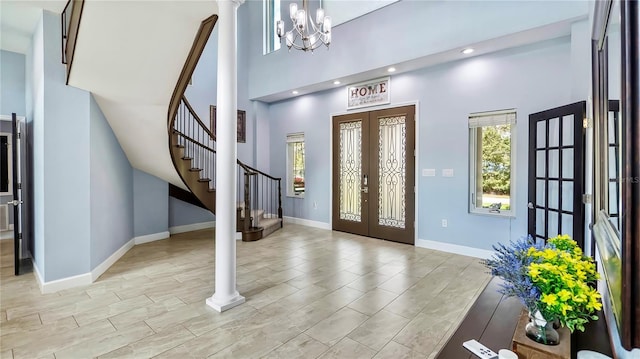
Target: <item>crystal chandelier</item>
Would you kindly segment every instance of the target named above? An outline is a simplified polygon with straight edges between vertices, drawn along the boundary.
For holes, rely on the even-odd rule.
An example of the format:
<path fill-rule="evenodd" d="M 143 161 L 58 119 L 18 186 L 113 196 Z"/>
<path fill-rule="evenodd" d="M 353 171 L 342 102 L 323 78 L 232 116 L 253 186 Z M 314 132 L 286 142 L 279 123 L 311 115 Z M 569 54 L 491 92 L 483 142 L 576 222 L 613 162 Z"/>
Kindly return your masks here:
<path fill-rule="evenodd" d="M 290 51 L 292 47 L 299 50 L 308 51 L 312 51 L 323 44 L 329 47 L 331 40 L 331 18 L 325 15 L 324 10 L 320 7 L 316 10 L 315 22 L 308 10 L 308 0 L 303 0 L 303 8 L 300 10 L 295 2 L 290 4 L 290 15 L 293 25 L 292 29 L 284 34 L 284 20 L 277 20 L 277 34 L 282 41 L 283 35 L 286 39 L 287 46 Z"/>

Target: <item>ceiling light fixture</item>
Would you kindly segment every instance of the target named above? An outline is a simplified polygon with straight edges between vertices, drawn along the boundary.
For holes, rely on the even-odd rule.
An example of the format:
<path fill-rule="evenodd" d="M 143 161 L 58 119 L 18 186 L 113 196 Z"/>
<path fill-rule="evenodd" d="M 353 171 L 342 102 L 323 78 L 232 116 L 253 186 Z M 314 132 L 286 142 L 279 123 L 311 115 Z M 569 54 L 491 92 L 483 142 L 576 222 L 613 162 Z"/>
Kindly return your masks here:
<path fill-rule="evenodd" d="M 331 17 L 325 15 L 324 11 L 320 6 L 316 11 L 315 19 L 314 20 L 308 10 L 308 0 L 302 0 L 302 9 L 298 9 L 297 2 L 290 3 L 290 17 L 294 27 L 286 33 L 284 33 L 284 20 L 278 20 L 276 26 L 278 35 L 281 41 L 283 36 L 285 37 L 287 46 L 290 51 L 292 47 L 299 50 L 311 52 L 323 44 L 328 47 L 331 42 Z"/>
<path fill-rule="evenodd" d="M 291 92 L 293 93 L 291 94 L 297 95 L 299 92 L 295 90 Z"/>
<path fill-rule="evenodd" d="M 335 85 L 339 85 L 341 82 L 338 80 L 336 80 L 332 83 Z"/>
<path fill-rule="evenodd" d="M 474 52 L 474 49 L 472 48 L 466 48 L 461 51 L 464 55 L 470 54 Z"/>
<path fill-rule="evenodd" d="M 391 73 L 396 71 L 396 68 L 394 67 L 390 67 L 386 70 Z"/>

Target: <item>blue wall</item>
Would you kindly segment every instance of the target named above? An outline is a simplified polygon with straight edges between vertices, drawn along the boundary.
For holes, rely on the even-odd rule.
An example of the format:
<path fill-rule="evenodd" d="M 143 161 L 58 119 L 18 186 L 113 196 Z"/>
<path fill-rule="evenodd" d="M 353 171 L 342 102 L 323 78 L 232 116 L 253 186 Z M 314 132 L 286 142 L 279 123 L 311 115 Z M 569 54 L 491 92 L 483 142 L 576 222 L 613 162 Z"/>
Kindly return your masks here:
<path fill-rule="evenodd" d="M 569 103 L 571 98 L 570 40 L 566 37 L 559 39 L 508 50 L 398 75 L 391 78 L 391 104 L 417 102 L 419 106 L 417 134 L 419 160 L 416 171 L 426 168 L 436 168 L 437 177 L 418 177 L 418 191 L 416 198 L 418 205 L 417 222 L 418 238 L 438 241 L 490 250 L 493 243 L 526 234 L 528 114 Z M 341 88 L 276 103 L 270 106 L 270 155 L 271 170 L 274 175 L 285 177 L 285 138 L 287 133 L 305 132 L 306 182 L 305 198 L 284 198 L 284 215 L 330 223 L 331 142 L 330 137 L 330 123 L 332 114 L 345 113 L 345 89 Z M 516 139 L 516 217 L 512 219 L 468 214 L 468 113 L 516 107 L 518 119 Z M 454 178 L 442 178 L 440 174 L 442 168 L 454 168 Z M 446 229 L 440 226 L 441 219 L 448 219 L 449 225 Z M 313 209 L 313 202 L 317 202 L 319 209 Z"/>
<path fill-rule="evenodd" d="M 90 271 L 89 244 L 90 232 L 90 188 L 88 179 L 90 174 L 90 154 L 89 147 L 90 135 L 88 118 L 90 93 L 65 85 L 66 71 L 60 59 L 60 44 L 61 32 L 59 15 L 43 10 L 44 113 L 41 118 L 44 122 L 42 130 L 45 134 L 42 146 L 44 160 L 41 168 L 34 169 L 44 173 L 44 188 L 40 188 L 44 195 L 44 232 L 39 234 L 46 239 L 44 253 L 46 258 L 44 280 L 49 281 L 80 274 Z"/>
<path fill-rule="evenodd" d="M 133 223 L 134 219 L 133 206 L 133 170 L 126 156 L 100 108 L 92 95 L 90 101 L 90 155 L 91 237 L 91 268 L 95 268 L 116 251 L 133 238 Z"/>
<path fill-rule="evenodd" d="M 217 105 L 217 62 L 218 28 L 215 27 L 207 43 L 192 77 L 192 85 L 188 86 L 185 93 L 188 100 L 203 122 L 208 126 L 210 122 L 210 105 Z M 238 109 L 246 111 L 246 143 L 237 143 L 237 153 L 238 159 L 251 166 L 255 166 L 254 141 L 255 116 L 252 104 L 248 97 L 248 55 L 249 51 L 247 43 L 239 40 L 238 45 Z M 238 39 L 243 39 L 247 37 L 247 26 L 238 26 Z M 243 4 L 238 11 L 239 20 L 247 17 L 248 9 Z"/>
<path fill-rule="evenodd" d="M 169 205 L 168 194 L 168 183 L 154 176 L 134 168 L 133 173 L 133 200 L 134 236 L 137 237 L 151 234 L 155 234 L 168 231 L 168 209 Z"/>
<path fill-rule="evenodd" d="M 172 227 L 186 225 L 199 223 L 215 221 L 215 216 L 209 211 L 169 196 L 169 227 Z"/>
<path fill-rule="evenodd" d="M 263 32 L 263 10 L 261 1 L 249 1 L 239 8 L 247 7 L 250 16 L 243 24 L 249 34 L 243 41 L 250 44 L 249 63 L 249 75 L 250 85 L 248 95 L 252 99 L 309 85 L 332 81 L 345 76 L 386 67 L 390 65 L 459 48 L 460 50 L 468 45 L 560 21 L 586 17 L 590 3 L 586 1 L 400 1 L 349 22 L 334 27 L 330 50 L 320 48 L 312 54 L 296 51 L 289 52 L 284 44 L 279 51 L 262 56 Z M 287 20 L 286 30 L 292 25 L 288 19 L 288 5 L 292 0 L 284 0 L 281 4 L 281 17 Z"/>
<path fill-rule="evenodd" d="M 12 113 L 22 116 L 26 115 L 25 96 L 26 87 L 25 80 L 25 73 L 26 59 L 25 55 L 4 50 L 0 50 L 0 115 L 9 115 Z"/>

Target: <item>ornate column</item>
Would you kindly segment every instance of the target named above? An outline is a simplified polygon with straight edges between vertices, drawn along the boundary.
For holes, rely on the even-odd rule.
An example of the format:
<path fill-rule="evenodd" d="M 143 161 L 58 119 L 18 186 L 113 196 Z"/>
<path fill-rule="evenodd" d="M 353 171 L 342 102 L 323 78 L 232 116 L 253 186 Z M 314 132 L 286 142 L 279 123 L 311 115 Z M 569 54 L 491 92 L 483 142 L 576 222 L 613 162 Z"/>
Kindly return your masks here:
<path fill-rule="evenodd" d="M 218 39 L 217 100 L 216 149 L 217 153 L 216 168 L 216 216 L 215 255 L 215 293 L 205 301 L 208 305 L 220 312 L 230 309 L 245 302 L 245 298 L 238 293 L 236 286 L 236 175 L 237 148 L 236 144 L 237 98 L 237 9 L 245 0 L 218 0 Z"/>

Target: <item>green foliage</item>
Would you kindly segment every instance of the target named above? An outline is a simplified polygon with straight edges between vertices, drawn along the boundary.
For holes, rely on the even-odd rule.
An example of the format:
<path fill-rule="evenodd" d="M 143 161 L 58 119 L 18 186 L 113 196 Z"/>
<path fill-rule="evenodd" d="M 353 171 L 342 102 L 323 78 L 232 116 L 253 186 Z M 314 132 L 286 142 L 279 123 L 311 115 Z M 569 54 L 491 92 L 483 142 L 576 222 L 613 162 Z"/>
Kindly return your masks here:
<path fill-rule="evenodd" d="M 482 188 L 484 193 L 506 195 L 510 194 L 511 154 L 511 146 L 510 125 L 499 125 L 501 126 L 482 127 Z"/>

